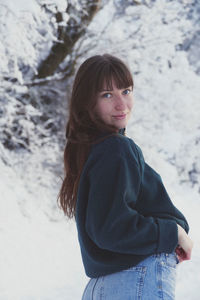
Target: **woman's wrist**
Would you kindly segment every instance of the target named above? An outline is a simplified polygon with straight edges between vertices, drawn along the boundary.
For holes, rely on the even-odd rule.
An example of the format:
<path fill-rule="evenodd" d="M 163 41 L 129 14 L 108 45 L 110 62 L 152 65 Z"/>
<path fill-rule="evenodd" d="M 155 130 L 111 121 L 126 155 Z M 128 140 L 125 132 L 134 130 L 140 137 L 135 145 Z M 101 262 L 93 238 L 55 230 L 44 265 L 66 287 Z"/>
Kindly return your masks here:
<path fill-rule="evenodd" d="M 178 229 L 178 241 L 180 245 L 180 241 L 184 234 L 186 233 L 184 229 L 178 224 L 177 223 Z"/>

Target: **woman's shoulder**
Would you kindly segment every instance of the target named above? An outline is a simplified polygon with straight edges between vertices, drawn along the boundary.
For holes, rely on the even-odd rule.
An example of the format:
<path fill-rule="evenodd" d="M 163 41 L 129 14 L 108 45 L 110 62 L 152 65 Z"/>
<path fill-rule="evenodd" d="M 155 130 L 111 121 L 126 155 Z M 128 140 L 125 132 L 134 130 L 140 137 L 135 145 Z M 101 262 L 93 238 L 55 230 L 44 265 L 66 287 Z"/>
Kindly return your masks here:
<path fill-rule="evenodd" d="M 97 170 L 100 168 L 104 168 L 106 173 L 106 169 L 114 163 L 118 163 L 120 164 L 133 166 L 134 165 L 141 170 L 141 166 L 142 164 L 140 160 L 140 156 L 138 152 L 137 147 L 138 147 L 132 139 L 126 136 L 120 135 L 107 136 L 107 137 L 101 141 L 95 144 L 93 144 L 86 162 L 84 168 L 84 174 L 89 172 L 89 173 Z"/>
<path fill-rule="evenodd" d="M 104 151 L 109 152 L 115 149 L 114 153 L 123 150 L 129 146 L 129 138 L 120 134 L 114 134 L 112 135 L 104 136 L 103 138 L 92 146 L 92 151 Z"/>
<path fill-rule="evenodd" d="M 119 156 L 127 158 L 134 156 L 137 161 L 139 158 L 139 151 L 141 151 L 140 147 L 134 142 L 134 140 L 124 135 L 119 134 L 115 134 L 115 135 L 106 136 L 104 139 L 97 143 L 92 146 L 90 155 L 95 156 L 109 156 L 111 157 L 116 156 L 120 157 Z"/>

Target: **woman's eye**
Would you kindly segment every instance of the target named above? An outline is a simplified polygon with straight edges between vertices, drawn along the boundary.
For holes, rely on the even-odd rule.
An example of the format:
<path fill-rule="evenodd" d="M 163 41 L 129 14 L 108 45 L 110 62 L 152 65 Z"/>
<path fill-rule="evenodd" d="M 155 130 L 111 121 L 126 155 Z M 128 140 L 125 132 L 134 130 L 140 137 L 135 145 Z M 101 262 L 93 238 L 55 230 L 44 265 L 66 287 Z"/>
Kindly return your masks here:
<path fill-rule="evenodd" d="M 127 94 L 126 95 L 130 93 L 132 91 L 129 89 L 127 89 L 123 91 L 123 94 Z"/>
<path fill-rule="evenodd" d="M 101 96 L 104 98 L 110 98 L 111 96 L 111 94 L 110 93 L 106 93 Z"/>

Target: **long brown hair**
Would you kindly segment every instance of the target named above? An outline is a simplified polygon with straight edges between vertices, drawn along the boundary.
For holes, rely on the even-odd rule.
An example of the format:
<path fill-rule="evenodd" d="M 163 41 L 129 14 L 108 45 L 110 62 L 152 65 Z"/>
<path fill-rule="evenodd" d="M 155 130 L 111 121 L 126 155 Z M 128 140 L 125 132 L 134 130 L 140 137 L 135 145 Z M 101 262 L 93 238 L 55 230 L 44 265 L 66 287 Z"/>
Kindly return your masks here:
<path fill-rule="evenodd" d="M 69 105 L 69 119 L 66 126 L 66 137 L 67 141 L 64 152 L 64 167 L 65 175 L 57 200 L 60 205 L 60 207 L 69 218 L 73 218 L 75 215 L 76 200 L 80 176 L 85 162 L 89 154 L 91 145 L 98 141 L 97 136 L 103 132 L 107 132 L 109 134 L 115 134 L 120 130 L 112 125 L 106 124 L 94 113 L 94 108 L 96 104 L 98 91 L 100 92 L 106 83 L 106 90 L 112 90 L 112 79 L 117 87 L 117 88 L 121 89 L 134 86 L 131 73 L 128 67 L 118 58 L 108 54 L 96 55 L 89 58 L 81 64 L 76 74 L 73 85 L 71 97 Z"/>

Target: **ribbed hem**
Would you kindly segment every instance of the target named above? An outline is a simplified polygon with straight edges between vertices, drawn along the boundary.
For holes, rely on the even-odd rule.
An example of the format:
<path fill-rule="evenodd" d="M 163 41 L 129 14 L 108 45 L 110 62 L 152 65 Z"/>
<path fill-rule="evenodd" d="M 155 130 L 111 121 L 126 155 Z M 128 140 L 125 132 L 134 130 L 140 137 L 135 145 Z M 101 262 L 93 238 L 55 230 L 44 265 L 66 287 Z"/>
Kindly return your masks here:
<path fill-rule="evenodd" d="M 172 220 L 171 220 L 156 218 L 159 228 L 159 238 L 157 250 L 156 252 L 159 253 L 164 252 L 169 253 L 174 252 L 178 244 L 178 227 L 176 221 Z"/>

